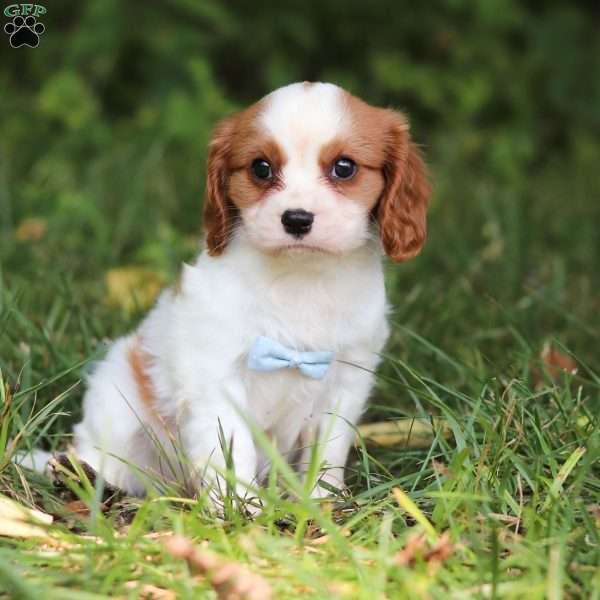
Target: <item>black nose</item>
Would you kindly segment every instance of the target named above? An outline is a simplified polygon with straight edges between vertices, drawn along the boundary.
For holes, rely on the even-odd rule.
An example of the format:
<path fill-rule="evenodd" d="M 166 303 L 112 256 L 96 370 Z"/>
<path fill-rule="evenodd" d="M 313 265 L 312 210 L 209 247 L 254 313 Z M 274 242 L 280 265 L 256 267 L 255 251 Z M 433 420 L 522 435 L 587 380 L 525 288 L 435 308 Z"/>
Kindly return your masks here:
<path fill-rule="evenodd" d="M 295 236 L 300 237 L 310 232 L 314 218 L 314 214 L 302 209 L 297 209 L 295 210 L 286 210 L 281 217 L 281 221 L 286 232 Z"/>

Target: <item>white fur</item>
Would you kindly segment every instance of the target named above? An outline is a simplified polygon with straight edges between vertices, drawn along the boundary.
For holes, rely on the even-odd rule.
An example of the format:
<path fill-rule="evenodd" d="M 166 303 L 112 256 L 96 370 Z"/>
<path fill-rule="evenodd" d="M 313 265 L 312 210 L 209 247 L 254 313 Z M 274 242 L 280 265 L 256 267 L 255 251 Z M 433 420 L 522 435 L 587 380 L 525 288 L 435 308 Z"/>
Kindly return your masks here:
<path fill-rule="evenodd" d="M 143 493 L 148 481 L 126 463 L 176 478 L 178 474 L 165 466 L 146 430 L 151 427 L 166 449 L 172 446 L 159 419 L 143 404 L 126 355 L 131 345 L 141 343 L 144 352 L 153 358 L 149 373 L 157 399 L 156 410 L 164 419 L 176 422 L 185 457 L 195 469 L 195 486 L 215 475 L 206 465 L 220 469 L 224 463 L 218 439 L 219 422 L 228 440 L 233 439 L 232 451 L 237 479 L 250 485 L 263 477 L 269 466 L 252 436 L 250 421 L 273 439 L 282 454 L 290 458 L 299 451 L 299 470 L 307 462 L 311 446 L 318 441 L 327 467 L 322 478 L 336 486 L 343 486 L 343 469 L 354 434 L 352 427 L 360 418 L 373 383 L 373 374 L 388 333 L 385 294 L 379 242 L 369 235 L 367 208 L 340 198 L 321 183 L 316 161 L 320 147 L 346 127 L 348 122 L 341 107 L 338 88 L 325 84 L 306 86 L 296 84 L 271 93 L 261 118 L 263 124 L 284 148 L 289 160 L 284 169 L 285 189 L 242 214 L 243 223 L 221 256 L 211 257 L 204 251 L 193 265 L 184 265 L 180 291 L 166 290 L 135 333 L 116 341 L 89 379 L 82 422 L 76 426 L 74 443 L 79 457 L 103 473 L 107 481 L 132 493 Z M 265 373 L 248 370 L 246 364 L 248 349 L 259 334 L 300 350 L 333 350 L 336 359 L 323 380 L 313 380 L 291 369 Z M 315 211 L 315 225 L 302 246 L 324 248 L 328 253 L 307 248 L 287 249 L 294 241 L 283 230 L 279 217 L 287 207 Z M 276 248 L 287 248 L 279 252 L 264 252 Z"/>

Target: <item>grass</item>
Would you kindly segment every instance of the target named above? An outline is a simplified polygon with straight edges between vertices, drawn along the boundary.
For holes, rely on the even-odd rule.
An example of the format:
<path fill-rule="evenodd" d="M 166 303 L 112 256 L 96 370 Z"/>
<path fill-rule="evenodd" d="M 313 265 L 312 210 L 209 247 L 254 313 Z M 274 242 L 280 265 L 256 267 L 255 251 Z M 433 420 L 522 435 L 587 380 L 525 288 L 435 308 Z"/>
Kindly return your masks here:
<path fill-rule="evenodd" d="M 299 481 L 280 464 L 279 475 L 263 493 L 267 508 L 252 522 L 231 510 L 224 520 L 216 519 L 203 501 L 154 494 L 144 499 L 126 499 L 103 512 L 101 491 L 85 485 L 72 486 L 76 496 L 90 509 L 86 516 L 74 515 L 50 480 L 10 463 L 12 452 L 32 447 L 65 448 L 72 423 L 78 418 L 82 393 L 81 375 L 106 339 L 128 331 L 144 313 L 147 297 L 138 293 L 137 304 L 107 302 L 106 272 L 125 264 L 171 281 L 181 261 L 192 256 L 197 242 L 192 226 L 181 230 L 169 225 L 172 206 L 156 192 L 164 214 L 144 220 L 145 200 L 133 178 L 120 177 L 119 197 L 132 199 L 128 205 L 98 194 L 94 208 L 62 203 L 42 205 L 4 179 L 1 188 L 0 365 L 3 379 L 0 412 L 0 492 L 61 517 L 49 528 L 57 543 L 0 538 L 0 596 L 20 598 L 67 598 L 140 597 L 127 583 L 132 581 L 174 591 L 178 598 L 211 597 L 209 580 L 193 575 L 185 564 L 165 551 L 165 535 L 181 533 L 227 560 L 242 563 L 271 582 L 275 598 L 600 598 L 600 365 L 597 352 L 600 273 L 593 265 L 599 249 L 596 233 L 600 204 L 594 201 L 595 170 L 584 175 L 564 164 L 558 178 L 553 167 L 509 184 L 477 174 L 467 177 L 448 158 L 435 168 L 437 187 L 427 251 L 413 263 L 388 269 L 388 285 L 393 305 L 393 331 L 367 420 L 441 418 L 450 434 L 440 429 L 425 448 L 409 443 L 379 449 L 359 444 L 349 463 L 350 497 L 321 505 L 308 500 Z M 414 543 L 414 535 L 424 532 L 428 549 L 442 538 L 447 531 L 454 551 L 437 562 L 425 553 L 401 565 L 397 554 Z M 539 357 L 547 343 L 579 366 L 576 374 L 555 371 Z M 24 218 L 39 218 L 38 227 L 23 226 Z M 94 189 L 95 174 L 91 171 L 87 189 Z M 286 489 L 301 499 L 285 498 Z"/>

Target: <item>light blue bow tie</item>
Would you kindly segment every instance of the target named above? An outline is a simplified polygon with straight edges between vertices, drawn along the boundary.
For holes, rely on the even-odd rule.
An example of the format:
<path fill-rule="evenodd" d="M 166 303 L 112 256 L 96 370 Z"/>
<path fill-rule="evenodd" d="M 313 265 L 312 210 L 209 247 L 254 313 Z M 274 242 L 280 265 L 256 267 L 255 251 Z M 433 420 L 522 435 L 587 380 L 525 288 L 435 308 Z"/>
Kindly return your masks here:
<path fill-rule="evenodd" d="M 297 368 L 304 375 L 314 379 L 322 379 L 327 372 L 334 356 L 334 352 L 324 351 L 298 352 L 264 336 L 258 336 L 254 342 L 250 350 L 248 358 L 248 369 L 262 371 L 273 371 L 285 368 Z"/>

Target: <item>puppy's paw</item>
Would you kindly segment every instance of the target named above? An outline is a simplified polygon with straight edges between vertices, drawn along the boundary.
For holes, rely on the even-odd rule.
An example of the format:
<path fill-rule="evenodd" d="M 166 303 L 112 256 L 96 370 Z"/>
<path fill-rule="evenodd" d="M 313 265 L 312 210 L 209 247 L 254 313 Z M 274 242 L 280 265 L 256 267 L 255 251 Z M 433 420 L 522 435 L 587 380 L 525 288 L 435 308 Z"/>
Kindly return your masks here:
<path fill-rule="evenodd" d="M 88 486 L 96 487 L 97 481 L 99 474 L 89 465 L 86 462 L 78 460 L 71 452 L 55 454 L 48 462 L 48 469 L 50 477 L 57 492 L 62 497 L 76 497 L 73 491 L 73 486 L 84 487 Z M 118 500 L 124 496 L 123 491 L 103 480 L 102 485 L 102 501 L 106 502 Z"/>

